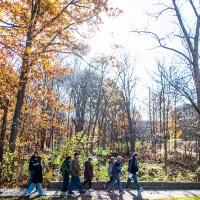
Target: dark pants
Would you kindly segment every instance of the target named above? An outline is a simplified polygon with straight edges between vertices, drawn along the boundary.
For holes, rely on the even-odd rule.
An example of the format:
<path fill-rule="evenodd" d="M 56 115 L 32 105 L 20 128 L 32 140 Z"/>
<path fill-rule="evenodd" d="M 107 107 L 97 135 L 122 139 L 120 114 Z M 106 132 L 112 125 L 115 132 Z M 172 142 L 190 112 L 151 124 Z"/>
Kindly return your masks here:
<path fill-rule="evenodd" d="M 107 188 L 109 185 L 112 181 L 113 177 L 111 176 L 110 175 L 110 180 L 105 184 Z"/>
<path fill-rule="evenodd" d="M 132 178 L 130 179 L 129 177 L 127 180 L 126 187 L 124 188 L 129 188 L 130 186 L 131 180 L 133 179 L 135 184 L 138 190 L 140 187 L 140 183 L 139 185 L 138 180 L 136 174 L 133 174 Z"/>
<path fill-rule="evenodd" d="M 91 185 L 92 179 L 86 179 L 82 184 L 82 186 L 86 184 L 88 181 L 89 189 L 91 189 Z"/>
<path fill-rule="evenodd" d="M 64 191 L 68 190 L 69 180 L 69 176 L 66 172 L 65 175 L 63 177 L 63 184 L 62 191 Z"/>
<path fill-rule="evenodd" d="M 79 190 L 80 193 L 83 193 L 83 189 L 82 185 L 80 181 L 80 177 L 78 176 L 72 176 L 71 179 L 68 190 L 68 194 L 71 194 L 73 189 L 74 189 L 75 184 Z"/>

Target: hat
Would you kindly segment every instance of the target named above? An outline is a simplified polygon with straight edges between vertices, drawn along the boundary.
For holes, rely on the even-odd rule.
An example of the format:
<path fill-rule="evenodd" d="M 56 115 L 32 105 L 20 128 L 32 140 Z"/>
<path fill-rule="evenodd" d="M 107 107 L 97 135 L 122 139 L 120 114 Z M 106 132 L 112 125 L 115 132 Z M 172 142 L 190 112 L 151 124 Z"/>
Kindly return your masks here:
<path fill-rule="evenodd" d="M 117 156 L 117 160 L 122 159 L 123 159 L 122 156 L 118 155 L 120 156 Z"/>
<path fill-rule="evenodd" d="M 92 161 L 93 159 L 90 155 L 88 158 L 88 161 Z"/>

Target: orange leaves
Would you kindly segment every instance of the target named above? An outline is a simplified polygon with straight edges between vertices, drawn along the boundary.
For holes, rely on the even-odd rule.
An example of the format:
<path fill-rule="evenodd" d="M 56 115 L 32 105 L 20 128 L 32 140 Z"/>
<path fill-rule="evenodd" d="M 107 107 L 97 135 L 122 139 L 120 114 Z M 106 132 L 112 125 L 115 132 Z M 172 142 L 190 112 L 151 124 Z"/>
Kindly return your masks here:
<path fill-rule="evenodd" d="M 32 1 L 22 0 L 7 0 L 0 4 L 0 33 L 0 50 L 2 55 L 0 59 L 0 64 L 4 67 L 0 69 L 1 80 L 0 78 L 0 88 L 2 92 L 0 95 L 9 94 L 12 104 L 16 104 L 17 115 L 13 119 L 13 125 L 20 121 L 20 134 L 24 136 L 24 141 L 29 140 L 37 136 L 43 137 L 43 141 L 52 132 L 68 131 L 63 125 L 63 116 L 66 116 L 70 110 L 74 108 L 71 100 L 67 99 L 63 93 L 66 91 L 62 84 L 66 80 L 66 76 L 69 72 L 69 66 L 65 63 L 69 63 L 64 55 L 75 54 L 81 56 L 88 53 L 88 47 L 82 37 L 79 33 L 79 29 L 82 25 L 90 27 L 91 30 L 101 22 L 100 16 L 100 12 L 107 9 L 107 0 L 91 0 L 75 1 L 53 0 L 36 0 Z M 11 130 L 11 134 L 16 136 L 10 138 L 17 138 L 17 133 L 18 125 L 16 125 L 16 131 Z M 11 114 L 15 113 L 13 108 Z M 17 86 L 20 82 L 20 87 Z"/>
<path fill-rule="evenodd" d="M 27 55 L 31 54 L 31 48 L 30 47 L 26 47 L 25 52 L 26 56 Z"/>
<path fill-rule="evenodd" d="M 4 41 L 2 41 L 2 44 L 9 44 L 9 47 L 13 49 L 13 53 L 14 52 L 21 56 L 24 52 L 28 54 L 33 54 L 31 55 L 36 61 L 36 57 L 40 56 L 40 53 L 51 52 L 57 52 L 59 49 L 59 52 L 71 52 L 71 50 L 78 49 L 79 52 L 84 52 L 85 46 L 80 39 L 76 38 L 74 30 L 78 28 L 81 24 L 85 23 L 89 23 L 93 20 L 98 21 L 98 16 L 100 12 L 100 8 L 106 7 L 106 0 L 93 1 L 87 0 L 79 2 L 56 0 L 33 1 L 33 5 L 30 1 L 19 0 L 21 1 L 7 1 L 0 5 L 0 20 L 4 22 L 5 28 L 3 28 L 4 35 Z M 32 46 L 27 49 L 25 46 L 25 44 L 28 31 L 32 37 L 32 41 L 28 41 L 32 43 Z M 95 27 L 96 25 L 94 22 L 93 24 Z M 6 43 L 5 38 L 7 41 Z"/>
<path fill-rule="evenodd" d="M 177 132 L 177 138 L 181 138 L 181 137 L 183 133 L 183 131 L 179 128 Z"/>
<path fill-rule="evenodd" d="M 8 94 L 13 95 L 13 94 L 16 90 L 18 82 L 18 78 L 16 73 L 12 70 L 12 67 L 3 65 L 1 65 L 0 68 L 0 95 Z M 0 60 L 1 62 L 1 58 Z"/>

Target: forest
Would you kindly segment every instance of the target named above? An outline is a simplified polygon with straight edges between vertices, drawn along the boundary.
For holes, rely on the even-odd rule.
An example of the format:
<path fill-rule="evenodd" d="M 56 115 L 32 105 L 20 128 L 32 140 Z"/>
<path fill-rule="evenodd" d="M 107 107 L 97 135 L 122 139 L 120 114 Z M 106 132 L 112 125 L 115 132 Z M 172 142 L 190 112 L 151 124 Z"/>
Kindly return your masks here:
<path fill-rule="evenodd" d="M 26 186 L 29 175 L 28 170 L 29 160 L 34 151 L 38 151 L 43 160 L 44 178 L 46 184 L 51 180 L 61 180 L 60 166 L 67 155 L 73 156 L 74 152 L 80 152 L 80 159 L 81 165 L 88 157 L 92 155 L 96 181 L 108 179 L 107 164 L 110 157 L 120 155 L 124 157 L 123 163 L 124 181 L 127 176 L 127 161 L 134 152 L 139 152 L 139 181 L 189 181 L 194 182 L 200 180 L 200 146 L 199 122 L 200 116 L 200 80 L 199 57 L 199 43 L 200 15 L 199 2 L 191 0 L 184 1 L 178 0 L 170 0 L 165 3 L 158 0 L 153 0 L 157 11 L 145 14 L 151 19 L 147 27 L 130 29 L 131 34 L 148 41 L 148 37 L 155 42 L 155 46 L 162 52 L 156 59 L 154 65 L 155 70 L 147 70 L 152 83 L 146 83 L 147 99 L 143 104 L 145 111 L 138 107 L 139 92 L 136 88 L 140 83 L 135 71 L 138 66 L 135 56 L 117 44 L 113 48 L 111 54 L 101 54 L 94 56 L 89 55 L 91 48 L 86 39 L 88 37 L 92 37 L 99 31 L 98 27 L 103 23 L 103 14 L 112 19 L 119 17 L 125 13 L 120 7 L 114 6 L 107 0 L 42 0 L 33 0 L 29 1 L 19 0 L 0 0 L 0 181 L 2 186 Z M 153 24 L 162 19 L 169 21 L 171 28 L 166 32 L 156 32 Z"/>

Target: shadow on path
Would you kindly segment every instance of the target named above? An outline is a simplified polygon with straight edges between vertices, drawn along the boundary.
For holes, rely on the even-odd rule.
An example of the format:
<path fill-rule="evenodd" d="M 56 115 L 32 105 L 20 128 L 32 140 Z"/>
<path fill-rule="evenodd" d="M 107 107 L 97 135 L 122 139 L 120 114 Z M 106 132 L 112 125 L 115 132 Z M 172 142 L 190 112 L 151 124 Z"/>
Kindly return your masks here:
<path fill-rule="evenodd" d="M 132 196 L 134 200 L 142 200 L 142 192 L 141 191 L 137 191 L 137 196 L 136 194 L 131 192 L 132 191 L 127 191 L 127 193 L 128 193 Z"/>

